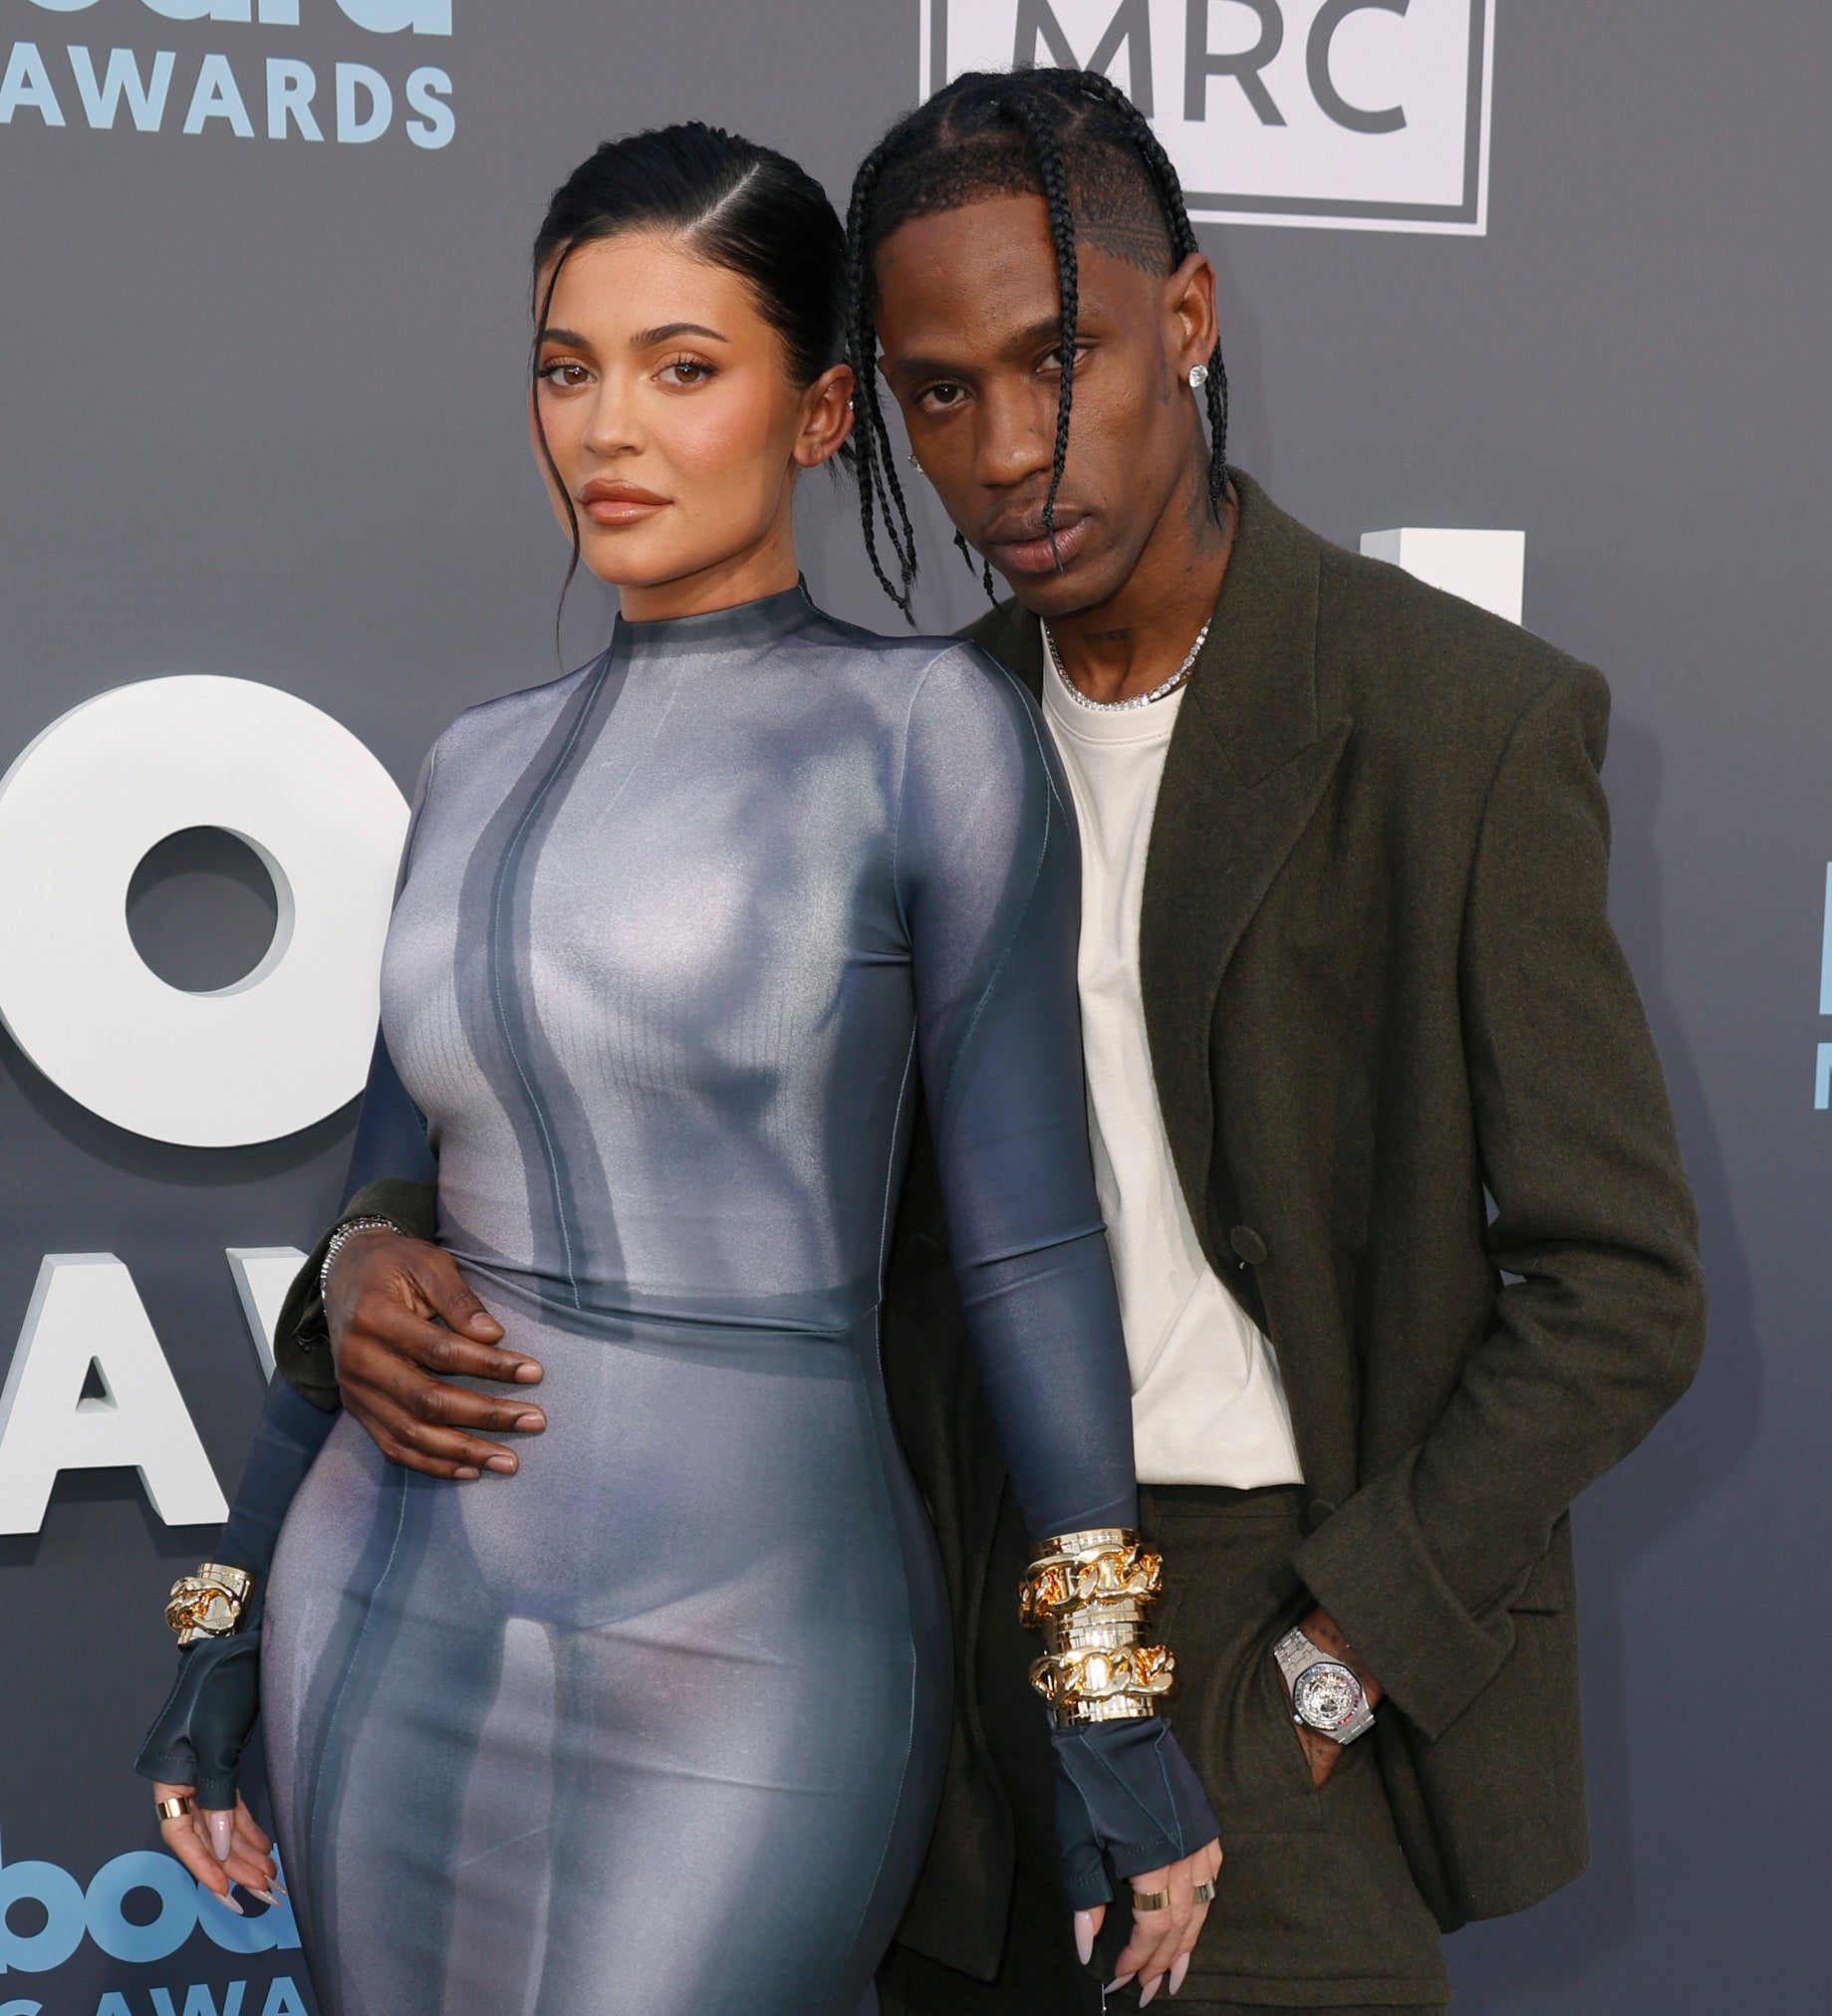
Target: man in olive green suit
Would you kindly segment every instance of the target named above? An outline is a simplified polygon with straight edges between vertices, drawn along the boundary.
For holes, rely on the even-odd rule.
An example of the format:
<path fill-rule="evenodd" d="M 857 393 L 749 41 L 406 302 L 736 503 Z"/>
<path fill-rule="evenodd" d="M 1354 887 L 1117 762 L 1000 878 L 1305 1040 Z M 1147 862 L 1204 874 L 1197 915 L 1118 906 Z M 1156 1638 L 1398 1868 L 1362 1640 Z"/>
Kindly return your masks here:
<path fill-rule="evenodd" d="M 1142 2002 L 1167 1988 L 1200 2009 L 1442 2010 L 1448 1995 L 1438 1929 L 1524 1907 L 1579 1874 L 1587 1858 L 1569 1503 L 1643 1436 L 1694 1376 L 1704 1326 L 1695 1219 L 1650 1033 L 1608 919 L 1603 679 L 1522 630 L 1316 538 L 1225 460 L 1212 271 L 1196 249 L 1167 164 L 1103 80 L 1039 71 L 930 101 L 867 164 L 854 212 L 865 314 L 917 461 L 962 534 L 1016 590 L 970 632 L 1038 695 L 1076 795 L 1085 852 L 1083 998 L 1096 1151 L 1134 1364 L 1143 1527 L 1168 1558 L 1162 1633 L 1178 1653 L 1177 1727 L 1220 1818 L 1226 1863 L 1190 1973 L 1130 1979 L 1143 1936 L 1073 1924 L 1058 1890 L 1048 1757 L 1011 1590 L 1027 1556 L 959 1326 L 932 1160 L 919 1145 L 891 1253 L 883 1350 L 899 1429 L 935 1521 L 957 1619 L 955 1740 L 931 1857 L 880 1982 L 888 2012 L 1099 2011 L 1110 1968 Z M 485 1434 L 540 1424 L 538 1407 L 445 1385 L 420 1368 L 514 1380 L 490 1321 L 434 1246 L 428 1192 L 383 1183 L 350 1202 L 422 1238 L 366 1231 L 339 1255 L 324 1310 L 309 1266 L 282 1326 L 281 1367 L 323 1400 L 342 1396 L 393 1456 L 447 1475 L 515 1462 Z M 862 482 L 898 557 L 904 539 L 874 384 L 861 379 Z M 1355 1676 L 1336 1736 L 1292 1713 L 1319 1661 Z M 1188 1276 L 1160 1337 L 1141 1314 L 1172 1264 Z M 1114 1104 L 1126 1055 L 1148 1061 L 1145 1096 Z M 1167 1186 L 1144 1208 L 1129 1177 L 1158 1157 Z M 1051 127 L 1068 178 L 1038 168 Z"/>

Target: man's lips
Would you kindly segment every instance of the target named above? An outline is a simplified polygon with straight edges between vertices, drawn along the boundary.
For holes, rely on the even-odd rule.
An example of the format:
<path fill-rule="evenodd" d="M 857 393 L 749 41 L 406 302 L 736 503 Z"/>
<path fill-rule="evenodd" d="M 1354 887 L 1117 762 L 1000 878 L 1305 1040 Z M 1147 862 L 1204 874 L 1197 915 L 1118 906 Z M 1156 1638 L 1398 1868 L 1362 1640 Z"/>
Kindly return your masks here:
<path fill-rule="evenodd" d="M 595 480 L 585 485 L 580 494 L 580 502 L 585 515 L 598 524 L 614 526 L 636 523 L 666 507 L 668 500 L 632 483 Z"/>
<path fill-rule="evenodd" d="M 1019 522 L 1006 529 L 995 527 L 986 540 L 982 550 L 1005 575 L 1045 575 L 1069 565 L 1093 534 L 1094 521 L 1090 516 L 1058 516 L 1053 544 L 1042 528 L 1040 519 Z"/>

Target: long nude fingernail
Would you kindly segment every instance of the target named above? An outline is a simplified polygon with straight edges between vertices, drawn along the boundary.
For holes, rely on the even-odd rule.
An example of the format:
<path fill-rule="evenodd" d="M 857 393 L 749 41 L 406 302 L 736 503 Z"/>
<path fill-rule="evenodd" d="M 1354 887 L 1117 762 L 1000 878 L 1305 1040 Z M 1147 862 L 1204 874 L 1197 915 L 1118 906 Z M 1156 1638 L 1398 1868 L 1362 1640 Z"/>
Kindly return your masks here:
<path fill-rule="evenodd" d="M 1103 1994 L 1112 1994 L 1128 1984 L 1135 1978 L 1134 1972 L 1127 1972 L 1119 1975 L 1113 1980 L 1107 1983 L 1103 1990 Z"/>
<path fill-rule="evenodd" d="M 245 1910 L 232 1894 L 224 1893 L 216 1899 L 225 1906 L 233 1913 L 237 1915 L 246 1916 Z"/>
<path fill-rule="evenodd" d="M 244 1884 L 242 1888 L 251 1895 L 270 1905 L 277 1905 L 279 1899 L 271 1890 L 260 1889 Z"/>
<path fill-rule="evenodd" d="M 1178 1957 L 1171 1971 L 1169 1982 L 1169 1994 L 1174 1997 L 1178 1994 L 1186 1976 L 1191 1956 L 1186 1953 Z"/>
<path fill-rule="evenodd" d="M 234 1816 L 231 1810 L 207 1811 L 207 1824 L 214 1852 L 219 1862 L 228 1860 L 233 1844 L 233 1826 Z"/>
<path fill-rule="evenodd" d="M 1139 2006 L 1142 2010 L 1154 1999 L 1165 1977 L 1161 1974 L 1146 1985 L 1140 1997 Z"/>
<path fill-rule="evenodd" d="M 271 1888 L 278 1896 L 284 1898 L 289 1895 L 286 1885 L 281 1881 L 277 1879 L 271 1883 Z"/>
<path fill-rule="evenodd" d="M 1085 1966 L 1091 1962 L 1095 1936 L 1092 1912 L 1087 1910 L 1079 1910 L 1074 1913 L 1074 1936 L 1079 1962 Z"/>

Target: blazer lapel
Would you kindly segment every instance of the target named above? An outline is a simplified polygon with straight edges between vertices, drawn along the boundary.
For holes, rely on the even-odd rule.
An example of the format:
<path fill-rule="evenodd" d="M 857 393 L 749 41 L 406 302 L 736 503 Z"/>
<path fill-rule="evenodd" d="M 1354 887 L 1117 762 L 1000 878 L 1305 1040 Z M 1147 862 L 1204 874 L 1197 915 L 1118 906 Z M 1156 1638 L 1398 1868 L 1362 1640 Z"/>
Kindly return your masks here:
<path fill-rule="evenodd" d="M 1211 1022 L 1221 977 L 1242 935 L 1319 804 L 1341 758 L 1352 723 L 1319 694 L 1316 655 L 1321 541 L 1277 509 L 1251 479 L 1235 471 L 1240 523 L 1207 640 L 1191 676 L 1167 755 L 1148 854 L 1141 926 L 1141 977 L 1148 1034 L 1167 1134 L 1199 1238 L 1210 1243 L 1205 1200 L 1215 1140 L 1209 1055 Z"/>

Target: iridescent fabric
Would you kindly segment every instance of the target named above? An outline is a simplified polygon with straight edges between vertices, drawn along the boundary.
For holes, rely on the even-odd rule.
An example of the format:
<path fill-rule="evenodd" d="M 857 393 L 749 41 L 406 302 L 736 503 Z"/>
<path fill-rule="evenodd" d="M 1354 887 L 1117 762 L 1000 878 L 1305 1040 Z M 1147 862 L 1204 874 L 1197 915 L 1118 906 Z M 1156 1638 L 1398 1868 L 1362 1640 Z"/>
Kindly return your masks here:
<path fill-rule="evenodd" d="M 384 969 L 385 1039 L 437 1156 L 442 1239 L 509 1334 L 546 1366 L 547 1433 L 521 1445 L 521 1474 L 456 1487 L 388 1466 L 356 1422 L 341 1416 L 287 1516 L 268 1598 L 264 1706 L 281 1846 L 327 2016 L 589 2016 L 854 2010 L 918 1869 L 939 1785 L 948 1715 L 947 1616 L 932 1538 L 890 1427 L 876 1356 L 881 1271 L 920 1082 L 947 1191 L 952 1258 L 1020 1505 L 1034 1534 L 1135 1520 L 1127 1368 L 1087 1148 L 1074 981 L 1079 865 L 1072 819 L 1033 707 L 1010 676 L 968 645 L 870 636 L 822 617 L 799 591 L 717 615 L 619 629 L 606 655 L 574 676 L 473 709 L 441 738 L 430 762 Z"/>

